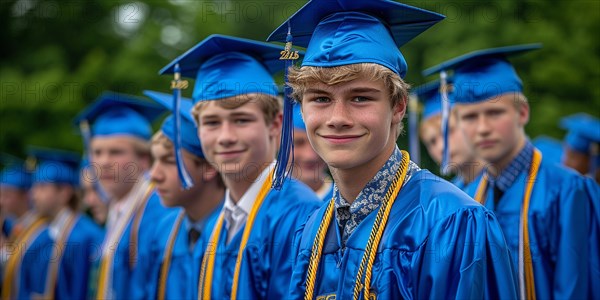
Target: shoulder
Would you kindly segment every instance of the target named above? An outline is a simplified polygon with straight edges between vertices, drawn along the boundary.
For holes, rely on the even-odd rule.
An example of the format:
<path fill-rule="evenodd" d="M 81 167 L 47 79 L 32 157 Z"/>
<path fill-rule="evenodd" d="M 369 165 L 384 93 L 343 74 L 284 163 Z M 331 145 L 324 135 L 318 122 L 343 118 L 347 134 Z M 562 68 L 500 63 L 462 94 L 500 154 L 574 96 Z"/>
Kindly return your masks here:
<path fill-rule="evenodd" d="M 301 182 L 291 178 L 286 180 L 280 191 L 278 190 L 272 189 L 269 193 L 273 200 L 273 205 L 283 205 L 289 208 L 296 207 L 308 207 L 315 209 L 322 203 L 312 189 Z"/>

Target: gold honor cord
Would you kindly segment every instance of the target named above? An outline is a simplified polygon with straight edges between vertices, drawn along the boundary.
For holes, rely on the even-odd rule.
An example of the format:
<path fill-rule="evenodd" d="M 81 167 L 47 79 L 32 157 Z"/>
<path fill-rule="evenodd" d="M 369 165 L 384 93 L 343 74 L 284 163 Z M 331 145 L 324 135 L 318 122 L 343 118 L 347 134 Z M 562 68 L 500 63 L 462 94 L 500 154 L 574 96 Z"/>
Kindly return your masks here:
<path fill-rule="evenodd" d="M 364 297 L 369 298 L 369 293 L 370 282 L 372 271 L 372 265 L 374 261 L 381 237 L 386 226 L 392 207 L 405 179 L 408 170 L 410 159 L 409 155 L 406 151 L 402 151 L 402 160 L 390 187 L 388 189 L 376 216 L 365 251 L 362 258 L 353 292 L 353 299 L 357 299 L 361 290 L 364 289 Z M 327 231 L 333 217 L 334 198 L 331 199 L 316 235 L 311 252 L 311 256 L 307 272 L 306 287 L 304 299 L 313 299 L 315 280 L 321 256 L 322 248 Z M 364 271 L 366 270 L 364 283 L 361 283 Z"/>
<path fill-rule="evenodd" d="M 15 298 L 17 293 L 12 293 L 12 289 L 14 281 L 14 276 L 30 244 L 29 242 L 33 242 L 33 238 L 37 236 L 41 231 L 42 227 L 46 222 L 46 218 L 39 218 L 21 234 L 14 244 L 17 248 L 15 253 L 11 254 L 6 266 L 4 279 L 2 285 L 2 299 L 11 299 Z M 14 287 L 18 289 L 18 285 Z"/>
<path fill-rule="evenodd" d="M 136 209 L 135 214 L 130 233 L 129 262 L 130 266 L 130 270 L 133 270 L 137 262 L 138 248 L 138 237 L 139 227 L 146 207 L 148 203 L 148 198 L 149 198 L 154 187 L 154 183 L 150 182 L 146 193 L 142 199 L 143 200 Z"/>
<path fill-rule="evenodd" d="M 121 238 L 118 238 L 115 246 L 116 248 L 108 251 L 106 255 L 104 255 L 104 249 L 102 249 L 103 253 L 100 259 L 100 265 L 99 278 L 98 291 L 95 299 L 102 300 L 108 298 L 108 287 L 111 286 L 109 279 L 112 280 L 110 274 L 109 270 L 114 258 L 114 255 L 118 248 L 118 244 Z M 147 198 L 153 190 L 154 185 L 151 181 L 147 186 L 142 198 L 143 199 Z M 121 237 L 127 226 L 125 225 L 120 228 L 114 230 L 118 230 L 115 234 Z M 121 217 L 130 219 L 137 207 L 133 207 L 128 214 Z M 112 246 L 107 244 L 102 247 L 110 247 Z"/>
<path fill-rule="evenodd" d="M 524 270 L 526 289 L 526 298 L 532 300 L 536 300 L 534 277 L 530 244 L 528 224 L 528 214 L 531 195 L 537 176 L 540 166 L 542 155 L 539 150 L 535 149 L 533 155 L 532 163 L 529 172 L 529 178 L 526 189 L 523 202 L 521 218 L 522 222 L 523 242 L 523 251 L 522 255 L 524 263 Z"/>
<path fill-rule="evenodd" d="M 487 174 L 484 174 L 478 186 L 474 199 L 479 203 L 483 205 L 485 204 L 485 194 L 487 190 L 488 176 Z"/>
<path fill-rule="evenodd" d="M 165 298 L 167 281 L 171 262 L 174 245 L 178 235 L 185 213 L 182 211 L 175 222 L 174 226 L 171 231 L 165 252 L 164 257 L 164 261 L 161 267 L 160 271 L 159 288 L 157 298 L 160 300 L 164 300 Z"/>
<path fill-rule="evenodd" d="M 542 156 L 538 149 L 534 149 L 532 161 L 529 171 L 529 176 L 526 188 L 524 194 L 520 218 L 521 222 L 520 234 L 524 239 L 519 241 L 522 251 L 519 255 L 523 268 L 519 268 L 520 285 L 525 285 L 526 291 L 526 298 L 534 300 L 536 299 L 535 290 L 535 286 L 531 252 L 528 225 L 528 215 L 530 199 L 540 166 Z M 485 174 L 478 186 L 476 194 L 474 199 L 478 202 L 484 205 L 486 200 L 485 193 L 487 189 L 488 176 Z"/>
<path fill-rule="evenodd" d="M 211 299 L 211 288 L 214 269 L 216 249 L 217 251 L 224 215 L 223 211 L 222 211 L 211 235 L 210 241 L 208 245 L 202 261 L 202 267 L 199 282 L 198 299 Z M 259 210 L 271 187 L 273 179 L 273 171 L 271 171 L 268 176 L 267 180 L 263 184 L 248 216 L 243 233 L 234 270 L 231 294 L 231 299 L 234 300 L 237 298 L 237 293 L 239 276 L 243 255 L 243 251 L 245 248 L 249 238 L 253 225 L 254 221 Z"/>
<path fill-rule="evenodd" d="M 53 244 L 53 249 L 51 259 L 50 259 L 45 290 L 45 294 L 41 299 L 53 300 L 55 295 L 56 284 L 61 261 L 63 255 L 66 250 L 65 245 L 74 227 L 77 216 L 75 213 L 71 213 L 68 219 L 65 223 L 66 225 L 63 229 L 60 238 L 54 246 Z"/>

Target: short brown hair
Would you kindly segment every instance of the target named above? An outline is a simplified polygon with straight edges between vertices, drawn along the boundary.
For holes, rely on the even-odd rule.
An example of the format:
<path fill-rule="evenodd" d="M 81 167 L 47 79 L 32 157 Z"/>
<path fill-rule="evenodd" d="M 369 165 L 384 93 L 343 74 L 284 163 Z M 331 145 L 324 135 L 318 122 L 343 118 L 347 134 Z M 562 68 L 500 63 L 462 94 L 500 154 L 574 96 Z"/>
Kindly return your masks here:
<path fill-rule="evenodd" d="M 259 105 L 263 113 L 266 124 L 270 124 L 274 121 L 281 109 L 281 101 L 275 96 L 259 93 L 251 93 L 249 94 L 244 94 L 232 97 L 216 100 L 211 100 L 216 102 L 217 105 L 225 109 L 235 109 L 251 101 L 256 101 Z M 192 110 L 192 114 L 196 122 L 201 123 L 199 121 L 200 113 L 209 101 L 200 101 L 195 104 Z"/>

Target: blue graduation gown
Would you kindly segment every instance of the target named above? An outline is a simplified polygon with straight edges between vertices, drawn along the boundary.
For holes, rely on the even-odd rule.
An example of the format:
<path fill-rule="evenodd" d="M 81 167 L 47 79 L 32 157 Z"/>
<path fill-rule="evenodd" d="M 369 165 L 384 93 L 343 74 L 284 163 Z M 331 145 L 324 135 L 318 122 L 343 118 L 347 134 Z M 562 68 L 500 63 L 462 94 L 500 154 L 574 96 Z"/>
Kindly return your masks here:
<path fill-rule="evenodd" d="M 66 242 L 58 274 L 55 292 L 55 299 L 86 299 L 88 283 L 93 259 L 100 255 L 104 232 L 96 223 L 86 216 L 80 214 Z"/>
<path fill-rule="evenodd" d="M 590 274 L 588 279 L 589 285 L 589 298 L 594 299 L 600 299 L 600 286 L 598 283 L 598 278 L 600 278 L 600 185 L 593 180 L 592 178 L 584 177 L 586 188 L 590 201 L 592 213 L 589 232 L 589 255 L 590 259 L 589 272 Z"/>
<path fill-rule="evenodd" d="M 150 255 L 150 249 L 157 222 L 172 209 L 165 208 L 160 202 L 160 199 L 156 191 L 152 191 L 148 199 L 140 221 L 137 242 L 137 257 L 135 262 L 130 261 L 130 254 L 132 227 L 135 214 L 127 225 L 120 239 L 115 252 L 112 267 L 112 287 L 114 299 L 147 299 L 146 294 L 147 288 L 144 286 L 136 286 L 134 282 L 143 282 L 136 279 L 139 276 L 145 278 L 147 270 L 138 267 L 140 261 L 152 259 Z M 98 272 L 102 257 L 96 264 L 94 272 Z M 94 289 L 98 287 L 92 284 L 89 288 Z M 95 294 L 97 290 L 90 293 Z"/>
<path fill-rule="evenodd" d="M 46 278 L 48 267 L 48 259 L 52 254 L 52 240 L 49 234 L 48 227 L 44 226 L 43 230 L 36 236 L 30 246 L 25 252 L 20 268 L 18 276 L 19 286 L 16 299 L 30 299 L 37 295 L 41 295 L 45 292 Z"/>
<path fill-rule="evenodd" d="M 538 299 L 586 299 L 588 294 L 588 275 L 590 259 L 588 235 L 591 218 L 590 200 L 582 177 L 570 169 L 548 162 L 543 157 L 531 196 L 528 216 L 529 220 L 529 230 L 536 295 Z M 494 211 L 502 228 L 511 251 L 515 266 L 518 266 L 520 219 L 522 203 L 527 182 L 528 170 L 524 170 L 517 178 L 514 183 L 497 202 L 488 200 L 484 205 Z M 468 191 L 469 195 L 474 196 L 482 176 L 480 176 Z M 492 189 L 488 189 L 487 199 L 492 199 Z"/>
<path fill-rule="evenodd" d="M 291 272 L 293 232 L 306 218 L 313 211 L 322 203 L 310 188 L 293 179 L 287 179 L 281 190 L 270 190 L 267 195 L 257 215 L 244 252 L 240 270 L 238 285 L 238 299 L 284 299 L 288 289 Z M 211 290 L 211 299 L 230 299 L 234 271 L 239 247 L 245 226 L 233 237 L 230 243 L 226 245 L 226 229 L 224 221 L 223 226 L 216 250 L 214 271 Z"/>
<path fill-rule="evenodd" d="M 221 210 L 222 205 L 220 205 L 208 216 L 204 222 L 201 236 L 191 253 L 188 248 L 188 234 L 182 221 L 174 245 L 166 284 L 165 299 L 196 299 L 198 294 L 198 282 L 200 265 L 206 244 L 203 240 L 208 239 Z M 166 259 L 165 255 L 171 233 L 174 229 L 176 221 L 182 210 L 168 214 L 159 224 L 155 236 L 155 240 L 151 251 L 152 257 L 161 259 L 154 259 L 150 261 L 151 267 L 148 289 L 149 288 L 148 296 L 153 299 L 157 298 L 160 284 L 160 275 L 161 269 Z"/>
<path fill-rule="evenodd" d="M 473 299 L 490 298 L 517 299 L 517 278 L 504 237 L 494 215 L 451 184 L 425 170 L 416 171 L 400 191 L 392 208 L 372 269 L 371 289 L 378 299 L 443 299 L 452 298 Z M 339 227 L 334 217 L 325 238 L 313 297 L 336 295 L 336 299 L 351 299 L 357 272 L 378 210 L 374 210 L 364 219 L 349 237 L 345 247 L 341 247 Z M 307 270 L 314 240 L 326 208 L 326 204 L 309 218 L 307 222 L 296 231 L 297 256 L 294 264 L 288 299 L 302 299 L 305 293 Z"/>

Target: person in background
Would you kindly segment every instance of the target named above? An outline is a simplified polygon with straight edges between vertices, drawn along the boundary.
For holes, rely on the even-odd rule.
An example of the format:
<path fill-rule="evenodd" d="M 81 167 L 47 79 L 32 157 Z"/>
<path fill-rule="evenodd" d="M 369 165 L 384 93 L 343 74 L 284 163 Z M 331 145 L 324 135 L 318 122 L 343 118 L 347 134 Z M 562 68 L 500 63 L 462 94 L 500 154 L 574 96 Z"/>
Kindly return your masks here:
<path fill-rule="evenodd" d="M 568 132 L 564 139 L 564 150 L 563 161 L 564 165 L 573 169 L 581 174 L 593 178 L 596 182 L 600 183 L 600 120 L 597 118 L 585 113 L 580 113 L 563 118 L 560 123 L 561 127 L 567 130 Z"/>
<path fill-rule="evenodd" d="M 307 185 L 316 193 L 318 198 L 325 201 L 330 200 L 333 195 L 333 182 L 331 178 L 327 173 L 325 163 L 321 158 L 314 150 L 311 145 L 306 132 L 306 127 L 303 121 L 299 105 L 294 105 L 294 117 L 293 122 L 294 126 L 293 141 L 294 144 L 293 157 L 294 164 L 292 176 Z"/>

